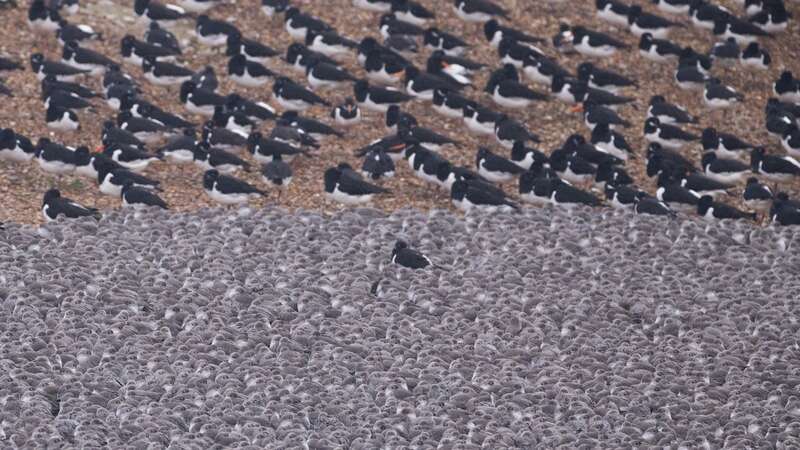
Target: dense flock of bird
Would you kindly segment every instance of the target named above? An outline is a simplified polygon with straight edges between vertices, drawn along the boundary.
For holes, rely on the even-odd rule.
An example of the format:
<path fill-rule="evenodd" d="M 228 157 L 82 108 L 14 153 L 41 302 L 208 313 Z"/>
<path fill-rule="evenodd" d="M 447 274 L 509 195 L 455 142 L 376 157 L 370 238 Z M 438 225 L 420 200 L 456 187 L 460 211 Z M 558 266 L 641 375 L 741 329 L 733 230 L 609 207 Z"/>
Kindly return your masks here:
<path fill-rule="evenodd" d="M 236 172 L 258 162 L 266 186 L 282 188 L 290 183 L 296 158 L 324 145 L 323 140 L 344 136 L 342 130 L 361 121 L 363 112 L 383 114 L 390 134 L 356 151 L 364 163 L 358 170 L 343 162 L 319 175 L 327 198 L 343 204 L 359 204 L 389 193 L 380 180 L 394 175 L 397 164 L 407 165 L 416 177 L 450 192 L 450 200 L 460 209 L 518 210 L 502 186 L 517 183 L 520 200 L 536 205 L 620 207 L 642 214 L 675 216 L 677 210 L 692 211 L 708 219 L 756 219 L 760 213 L 780 225 L 800 224 L 800 201 L 790 199 L 779 185 L 800 176 L 800 129 L 800 81 L 787 70 L 772 84 L 773 95 L 765 106 L 765 125 L 786 154 L 766 150 L 767 143 L 750 143 L 709 126 L 698 137 L 680 126 L 699 119 L 658 94 L 651 98 L 642 130 L 649 146 L 640 160 L 619 130 L 634 126 L 616 113 L 634 101 L 622 93 L 637 86 L 637 81 L 598 65 L 604 57 L 634 50 L 614 37 L 583 26 L 562 25 L 557 35 L 545 39 L 511 26 L 507 9 L 488 0 L 456 0 L 451 4 L 460 20 L 482 24 L 486 44 L 496 49 L 498 58 L 483 91 L 495 105 L 480 104 L 472 78 L 476 71 L 492 69 L 467 57 L 471 47 L 460 37 L 434 27 L 435 13 L 413 0 L 353 0 L 353 6 L 380 14 L 379 25 L 383 43 L 369 36 L 357 41 L 341 35 L 328 23 L 301 11 L 287 0 L 262 0 L 262 12 L 270 17 L 282 14 L 285 30 L 295 42 L 282 52 L 245 36 L 248 32 L 210 15 L 221 0 L 181 0 L 179 6 L 148 0 L 135 0 L 134 9 L 144 28 L 142 39 L 129 33 L 120 40 L 120 55 L 105 55 L 91 48 L 91 42 L 100 37 L 90 26 L 65 20 L 79 9 L 78 0 L 35 0 L 29 5 L 28 22 L 31 29 L 63 45 L 62 60 L 48 60 L 40 53 L 30 54 L 29 65 L 40 81 L 48 128 L 80 134 L 80 121 L 97 96 L 118 114 L 103 122 L 101 148 L 73 147 L 42 137 L 35 142 L 10 128 L 0 129 L 0 158 L 21 163 L 35 160 L 42 170 L 57 176 L 73 173 L 95 180 L 101 193 L 121 198 L 123 206 L 168 208 L 159 195 L 159 181 L 144 173 L 155 160 L 203 167 L 202 185 L 211 199 L 225 205 L 245 203 L 268 192 L 236 177 Z M 708 109 L 733 108 L 744 96 L 713 75 L 712 66 L 732 62 L 756 71 L 774 64 L 759 39 L 778 38 L 791 18 L 782 0 L 746 0 L 738 13 L 702 0 L 652 0 L 663 16 L 614 0 L 596 0 L 596 16 L 639 37 L 639 53 L 655 64 L 673 64 L 675 82 L 682 89 L 699 90 Z M 177 62 L 183 50 L 169 27 L 184 20 L 192 20 L 199 45 L 225 48 L 228 78 L 239 85 L 253 88 L 271 84 L 272 97 L 282 111 L 244 94 L 218 92 L 218 80 L 212 68 L 191 69 Z M 582 114 L 591 137 L 576 132 L 548 155 L 533 146 L 540 141 L 531 124 L 514 118 L 514 111 L 552 100 L 569 103 Z M 502 153 L 483 145 L 476 150 L 473 168 L 449 162 L 438 150 L 460 142 L 422 125 L 402 105 L 412 101 L 425 102 L 444 117 L 462 119 L 467 132 L 495 139 Z M 172 114 L 143 98 L 140 86 L 125 71 L 136 68 L 152 85 L 179 86 L 179 100 L 191 119 Z M 46 191 L 41 209 L 46 221 L 65 217 L 100 216 L 98 211 L 61 196 L 58 188 Z M 706 30 L 716 42 L 707 55 L 669 41 L 670 31 L 689 25 Z M 657 177 L 657 192 L 650 194 L 635 186 L 625 164 L 645 161 L 647 176 Z M 557 55 L 546 55 L 542 43 L 550 42 L 557 53 L 587 58 L 573 75 L 559 64 Z M 281 57 L 306 78 L 301 81 L 269 68 L 271 59 Z M 679 151 L 698 141 L 705 152 L 699 168 Z M 744 202 L 752 211 L 740 210 L 721 199 L 743 185 Z M 409 61 L 409 53 L 419 51 L 420 41 L 429 55 L 424 69 Z M 330 104 L 325 95 L 335 90 L 353 91 L 341 105 Z M 325 121 L 301 113 L 319 104 L 331 110 Z M 22 62 L 0 57 L 0 70 L 25 70 Z M 340 63 L 352 57 L 363 67 L 364 76 L 351 73 Z M 102 94 L 79 82 L 87 77 L 102 77 Z M 0 83 L 3 94 L 14 95 Z"/>

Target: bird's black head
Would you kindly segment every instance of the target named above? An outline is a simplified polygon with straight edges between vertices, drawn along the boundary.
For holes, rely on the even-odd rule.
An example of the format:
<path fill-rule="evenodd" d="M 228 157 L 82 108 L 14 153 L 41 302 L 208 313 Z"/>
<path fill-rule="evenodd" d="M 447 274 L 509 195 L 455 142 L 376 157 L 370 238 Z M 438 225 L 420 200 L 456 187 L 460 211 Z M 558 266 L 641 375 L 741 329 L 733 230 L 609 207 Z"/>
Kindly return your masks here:
<path fill-rule="evenodd" d="M 650 106 L 658 104 L 663 103 L 666 101 L 664 96 L 662 95 L 655 95 L 650 98 Z"/>
<path fill-rule="evenodd" d="M 326 170 L 324 174 L 324 186 L 325 192 L 329 193 L 333 192 L 341 176 L 341 170 L 337 167 L 333 167 Z"/>
<path fill-rule="evenodd" d="M 498 46 L 498 50 L 500 54 L 506 54 L 512 46 L 516 45 L 517 41 L 511 37 L 506 36 L 502 38 Z"/>
<path fill-rule="evenodd" d="M 718 143 L 718 134 L 716 129 L 712 127 L 708 127 L 703 130 L 701 137 L 701 143 L 704 149 L 704 150 L 708 150 L 715 149 Z"/>
<path fill-rule="evenodd" d="M 574 151 L 578 147 L 584 144 L 586 144 L 586 140 L 584 136 L 580 134 L 574 133 L 568 137 L 562 147 L 569 150 Z"/>
<path fill-rule="evenodd" d="M 293 83 L 290 79 L 284 76 L 281 76 L 277 78 L 273 84 L 273 92 L 277 92 L 279 91 L 289 84 Z"/>
<path fill-rule="evenodd" d="M 717 155 L 713 152 L 707 152 L 705 153 L 704 153 L 701 159 L 701 164 L 704 169 L 710 164 L 717 160 Z"/>
<path fill-rule="evenodd" d="M 202 25 L 207 24 L 209 20 L 210 20 L 208 15 L 204 14 L 202 14 L 198 16 L 196 22 L 198 26 Z"/>
<path fill-rule="evenodd" d="M 452 185 L 451 190 L 451 198 L 457 200 L 462 200 L 466 193 L 468 188 L 468 184 L 464 181 L 460 180 L 456 180 Z"/>
<path fill-rule="evenodd" d="M 226 42 L 227 47 L 226 50 L 226 55 L 231 56 L 238 53 L 242 40 L 242 35 L 237 29 L 228 34 Z"/>
<path fill-rule="evenodd" d="M 482 159 L 486 158 L 490 153 L 490 151 L 485 147 L 479 147 L 479 148 L 476 154 L 476 165 L 479 165 L 479 161 Z"/>
<path fill-rule="evenodd" d="M 362 102 L 366 99 L 369 87 L 368 81 L 361 79 L 354 83 L 353 87 L 354 91 L 354 95 L 357 101 Z"/>
<path fill-rule="evenodd" d="M 123 110 L 118 113 L 117 118 L 117 122 L 118 126 L 120 126 L 125 122 L 129 120 L 133 117 L 132 113 L 128 110 Z"/>
<path fill-rule="evenodd" d="M 123 56 L 129 56 L 132 54 L 132 50 L 135 42 L 135 37 L 131 35 L 125 35 L 121 40 L 121 52 Z"/>
<path fill-rule="evenodd" d="M 149 5 L 150 1 L 151 0 L 135 0 L 134 5 L 134 10 L 137 15 L 142 15 L 145 11 Z"/>
<path fill-rule="evenodd" d="M 247 60 L 244 54 L 235 54 L 229 59 L 228 64 L 228 70 L 229 74 L 243 75 L 247 64 Z"/>
<path fill-rule="evenodd" d="M 45 192 L 43 199 L 43 204 L 49 203 L 49 202 L 59 198 L 61 197 L 61 193 L 58 189 L 52 188 Z"/>
<path fill-rule="evenodd" d="M 642 10 L 641 6 L 637 5 L 633 5 L 629 7 L 628 16 L 628 23 L 631 24 L 642 14 Z"/>
<path fill-rule="evenodd" d="M 14 147 L 16 143 L 16 136 L 13 130 L 9 128 L 0 129 L 0 149 L 9 149 Z"/>
<path fill-rule="evenodd" d="M 287 20 L 291 19 L 299 14 L 300 14 L 300 10 L 296 7 L 290 7 L 285 10 L 285 17 L 284 15 L 285 20 Z"/>
<path fill-rule="evenodd" d="M 142 61 L 142 68 L 144 72 L 148 72 L 152 70 L 154 68 L 156 61 L 153 57 L 147 56 L 149 57 L 144 57 Z"/>
<path fill-rule="evenodd" d="M 75 160 L 78 165 L 83 165 L 88 164 L 91 160 L 91 155 L 89 150 L 87 146 L 79 146 L 75 151 Z"/>
<path fill-rule="evenodd" d="M 780 192 L 779 192 L 775 195 L 775 199 L 779 201 L 785 202 L 789 200 L 789 197 L 787 193 L 783 191 Z"/>
<path fill-rule="evenodd" d="M 583 81 L 587 81 L 594 70 L 594 65 L 589 62 L 584 62 L 578 66 L 577 71 L 578 79 Z"/>
<path fill-rule="evenodd" d="M 429 45 L 435 46 L 439 45 L 441 38 L 441 33 L 439 29 L 434 27 L 426 29 L 423 36 L 424 42 L 423 40 L 424 44 Z"/>
<path fill-rule="evenodd" d="M 701 215 L 705 215 L 708 209 L 713 206 L 713 197 L 709 195 L 704 195 L 699 198 L 698 204 L 698 213 Z"/>
<path fill-rule="evenodd" d="M 719 17 L 715 17 L 714 20 L 714 25 L 713 30 L 712 30 L 715 35 L 718 35 L 724 33 L 728 23 L 726 18 Z"/>
<path fill-rule="evenodd" d="M 751 152 L 751 164 L 754 166 L 758 164 L 758 162 L 762 161 L 766 155 L 766 151 L 764 147 L 758 146 L 760 147 L 755 147 Z"/>
<path fill-rule="evenodd" d="M 746 185 L 748 186 L 755 185 L 759 184 L 759 180 L 755 177 L 749 177 L 746 181 Z"/>
<path fill-rule="evenodd" d="M 498 23 L 494 18 L 484 23 L 483 29 L 486 40 L 492 40 L 494 35 L 498 29 Z"/>
<path fill-rule="evenodd" d="M 41 53 L 35 53 L 30 56 L 30 61 L 32 69 L 34 72 L 38 71 L 39 67 L 40 67 L 44 60 L 44 55 Z"/>
<path fill-rule="evenodd" d="M 182 83 L 180 89 L 180 94 L 179 94 L 181 102 L 186 102 L 189 94 L 193 93 L 198 86 L 193 81 L 187 80 Z"/>
<path fill-rule="evenodd" d="M 785 83 L 791 83 L 794 79 L 792 72 L 788 70 L 784 70 L 781 74 L 779 78 L 779 81 Z"/>
<path fill-rule="evenodd" d="M 203 176 L 203 183 L 205 188 L 210 189 L 214 182 L 216 181 L 220 174 L 216 169 L 210 169 L 205 172 Z"/>
<path fill-rule="evenodd" d="M 645 120 L 644 127 L 644 132 L 647 133 L 652 133 L 656 131 L 659 127 L 660 126 L 660 122 L 658 118 L 654 117 L 650 117 Z"/>

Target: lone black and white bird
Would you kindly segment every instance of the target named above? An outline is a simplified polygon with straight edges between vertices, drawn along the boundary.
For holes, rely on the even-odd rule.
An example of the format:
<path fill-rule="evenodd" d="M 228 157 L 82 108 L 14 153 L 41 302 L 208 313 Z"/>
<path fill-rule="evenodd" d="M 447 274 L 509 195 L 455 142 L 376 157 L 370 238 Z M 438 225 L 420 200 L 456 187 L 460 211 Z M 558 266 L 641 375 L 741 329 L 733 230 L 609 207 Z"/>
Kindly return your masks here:
<path fill-rule="evenodd" d="M 258 41 L 243 37 L 241 33 L 237 31 L 228 35 L 227 39 L 226 56 L 230 57 L 241 54 L 251 61 L 254 61 L 265 65 L 268 59 L 279 55 L 278 51 Z"/>
<path fill-rule="evenodd" d="M 29 28 L 36 33 L 45 34 L 49 34 L 57 31 L 60 26 L 61 17 L 57 9 L 52 7 L 43 0 L 33 0 L 28 10 L 27 21 Z"/>
<path fill-rule="evenodd" d="M 764 48 L 760 46 L 758 42 L 752 42 L 745 47 L 740 56 L 740 62 L 745 66 L 765 70 L 771 65 L 772 59 L 770 53 Z"/>
<path fill-rule="evenodd" d="M 239 170 L 249 171 L 250 164 L 246 161 L 232 153 L 216 147 L 211 147 L 207 142 L 196 142 L 192 150 L 193 160 L 195 165 L 205 170 L 209 170 L 214 169 L 223 174 L 231 174 Z"/>
<path fill-rule="evenodd" d="M 539 136 L 532 132 L 523 124 L 507 115 L 501 115 L 494 120 L 494 132 L 495 138 L 504 148 L 511 149 L 516 142 L 526 142 L 530 141 L 536 143 L 540 142 Z"/>
<path fill-rule="evenodd" d="M 215 107 L 226 105 L 228 99 L 211 91 L 199 87 L 193 82 L 188 80 L 181 83 L 180 94 L 180 100 L 183 104 L 186 110 L 191 113 L 203 115 L 208 117 L 212 117 L 214 113 Z"/>
<path fill-rule="evenodd" d="M 186 129 L 183 133 L 172 137 L 161 147 L 157 150 L 157 155 L 169 162 L 175 164 L 184 164 L 192 162 L 194 158 L 193 150 L 197 142 L 195 130 L 191 129 Z"/>
<path fill-rule="evenodd" d="M 285 111 L 277 122 L 282 125 L 288 125 L 296 128 L 306 133 L 315 139 L 320 140 L 328 136 L 345 137 L 344 133 L 327 124 L 313 118 L 300 116 L 296 111 Z"/>
<path fill-rule="evenodd" d="M 631 31 L 635 36 L 640 36 L 646 33 L 650 33 L 654 38 L 665 39 L 667 38 L 671 29 L 685 26 L 681 23 L 672 21 L 657 15 L 644 12 L 640 5 L 633 5 L 629 8 L 628 23 Z"/>
<path fill-rule="evenodd" d="M 268 104 L 263 102 L 258 102 L 247 99 L 237 94 L 229 94 L 225 99 L 225 107 L 231 109 L 243 112 L 247 117 L 256 122 L 262 122 L 268 120 L 274 120 L 276 117 L 276 112 L 274 108 Z"/>
<path fill-rule="evenodd" d="M 68 108 L 60 106 L 54 103 L 47 107 L 45 114 L 45 119 L 47 127 L 54 130 L 67 132 L 80 130 L 80 124 L 78 116 L 74 111 Z"/>
<path fill-rule="evenodd" d="M 407 66 L 405 70 L 404 83 L 407 94 L 422 100 L 432 100 L 434 89 L 444 89 L 456 91 L 460 90 L 465 86 L 452 82 L 445 78 L 430 73 L 422 72 L 417 68 L 413 66 Z"/>
<path fill-rule="evenodd" d="M 502 40 L 506 38 L 524 45 L 531 45 L 544 42 L 543 38 L 538 37 L 531 35 L 512 27 L 502 25 L 495 19 L 490 19 L 484 23 L 483 28 L 484 36 L 493 48 L 498 48 Z"/>
<path fill-rule="evenodd" d="M 54 221 L 60 216 L 73 219 L 83 217 L 91 217 L 99 221 L 102 216 L 98 210 L 94 208 L 85 207 L 70 199 L 62 196 L 58 189 L 50 189 L 44 194 L 42 208 L 42 213 L 46 222 L 50 222 Z"/>
<path fill-rule="evenodd" d="M 158 22 L 151 22 L 147 30 L 144 34 L 144 40 L 149 44 L 156 45 L 168 48 L 179 54 L 181 53 L 181 48 L 175 35 L 170 31 L 159 26 Z"/>
<path fill-rule="evenodd" d="M 206 171 L 203 176 L 202 184 L 205 191 L 211 199 L 224 205 L 230 205 L 246 203 L 254 197 L 262 196 L 266 196 L 266 192 L 253 186 L 246 182 L 237 178 L 227 175 L 222 174 L 214 169 Z"/>
<path fill-rule="evenodd" d="M 213 147 L 217 147 L 229 151 L 234 151 L 246 147 L 247 143 L 247 138 L 241 134 L 222 127 L 215 127 L 213 121 L 207 121 L 202 128 L 202 140 Z"/>
<path fill-rule="evenodd" d="M 167 203 L 152 190 L 136 186 L 130 180 L 123 185 L 120 195 L 123 207 L 141 208 L 154 207 L 164 209 L 168 209 Z"/>
<path fill-rule="evenodd" d="M 419 26 L 423 26 L 430 20 L 435 18 L 435 13 L 425 7 L 421 4 L 413 0 L 392 0 L 391 12 L 397 19 Z"/>
<path fill-rule="evenodd" d="M 260 132 L 253 132 L 247 139 L 247 150 L 257 162 L 266 163 L 278 158 L 291 162 L 296 155 L 308 153 L 306 149 L 296 146 L 288 142 L 272 137 L 264 138 Z"/>
<path fill-rule="evenodd" d="M 433 109 L 440 114 L 446 117 L 457 119 L 463 118 L 464 107 L 468 101 L 466 98 L 457 92 L 444 89 L 435 89 L 433 93 L 432 102 Z"/>
<path fill-rule="evenodd" d="M 791 71 L 784 70 L 773 85 L 773 91 L 781 101 L 790 102 L 797 104 L 800 103 L 800 80 L 794 77 Z"/>
<path fill-rule="evenodd" d="M 678 181 L 668 177 L 664 177 L 662 173 L 658 180 L 658 188 L 656 192 L 657 199 L 665 203 L 670 207 L 675 209 L 692 211 L 696 209 L 701 195 L 680 185 Z"/>
<path fill-rule="evenodd" d="M 280 13 L 284 12 L 289 8 L 290 4 L 289 0 L 261 0 L 261 10 L 264 15 L 270 18 L 272 18 L 276 13 Z M 375 0 L 364 0 L 370 2 L 377 1 Z"/>
<path fill-rule="evenodd" d="M 141 67 L 144 59 L 149 57 L 157 60 L 160 59 L 167 61 L 172 61 L 179 53 L 172 48 L 151 44 L 137 40 L 133 35 L 127 35 L 122 38 L 120 45 L 120 50 L 123 60 L 136 66 Z"/>
<path fill-rule="evenodd" d="M 606 124 L 599 124 L 593 129 L 590 137 L 592 145 L 605 152 L 621 160 L 625 161 L 629 158 L 635 158 L 636 156 L 632 148 L 622 134 L 610 129 Z"/>
<path fill-rule="evenodd" d="M 227 44 L 229 36 L 240 32 L 235 26 L 228 22 L 220 20 L 212 19 L 207 15 L 203 14 L 197 17 L 195 29 L 195 33 L 200 43 L 204 45 L 213 47 L 225 45 Z"/>
<path fill-rule="evenodd" d="M 386 189 L 381 187 L 367 182 L 352 171 L 344 171 L 338 167 L 331 167 L 326 170 L 324 174 L 324 191 L 327 198 L 342 204 L 351 205 L 360 204 L 371 201 L 375 195 L 386 194 L 390 192 Z"/>
<path fill-rule="evenodd" d="M 598 17 L 613 25 L 620 27 L 628 27 L 628 17 L 630 13 L 630 5 L 614 0 L 595 0 L 596 13 Z"/>
<path fill-rule="evenodd" d="M 667 13 L 684 15 L 689 13 L 691 0 L 651 0 L 654 5 L 660 10 Z"/>
<path fill-rule="evenodd" d="M 721 36 L 725 38 L 731 37 L 743 45 L 756 41 L 760 37 L 771 37 L 771 35 L 756 25 L 747 21 L 742 20 L 731 14 L 728 14 L 724 16 L 715 18 L 712 31 L 715 36 Z"/>
<path fill-rule="evenodd" d="M 723 62 L 729 65 L 739 60 L 741 52 L 739 45 L 734 38 L 728 38 L 724 41 L 715 43 L 712 47 L 709 53 L 712 58 L 713 59 L 718 62 Z"/>
<path fill-rule="evenodd" d="M 160 159 L 162 157 L 158 154 L 152 154 L 140 148 L 118 143 L 112 143 L 103 147 L 103 154 L 107 156 L 113 161 L 119 164 L 120 166 L 135 172 L 140 172 L 145 170 L 151 163 Z"/>
<path fill-rule="evenodd" d="M 635 214 L 653 215 L 675 217 L 676 213 L 665 203 L 656 198 L 644 193 L 636 196 L 634 207 Z"/>
<path fill-rule="evenodd" d="M 358 43 L 342 36 L 331 30 L 323 31 L 317 31 L 311 30 L 306 34 L 305 45 L 311 50 L 317 52 L 332 58 L 350 53 L 358 48 Z"/>
<path fill-rule="evenodd" d="M 31 68 L 39 80 L 43 80 L 46 76 L 51 75 L 60 81 L 74 82 L 79 75 L 89 74 L 90 70 L 81 69 L 65 63 L 45 59 L 43 54 L 39 53 L 35 53 L 30 56 Z"/>
<path fill-rule="evenodd" d="M 708 220 L 719 219 L 732 219 L 736 220 L 741 219 L 756 220 L 757 214 L 740 210 L 732 206 L 719 202 L 714 201 L 712 197 L 708 195 L 702 196 L 698 202 L 697 211 L 698 215 Z"/>
<path fill-rule="evenodd" d="M 423 269 L 428 267 L 439 268 L 443 268 L 433 263 L 427 256 L 420 252 L 409 247 L 405 241 L 397 240 L 392 251 L 391 258 L 391 262 L 410 269 Z"/>
<path fill-rule="evenodd" d="M 102 40 L 102 33 L 94 31 L 92 27 L 82 24 L 71 24 L 62 19 L 59 25 L 59 29 L 55 32 L 61 46 L 66 45 L 69 41 L 81 42 L 91 40 Z"/>
<path fill-rule="evenodd" d="M 284 20 L 285 28 L 293 40 L 305 42 L 309 33 L 314 32 L 328 31 L 333 30 L 331 26 L 320 19 L 307 14 L 301 13 L 299 9 L 295 7 L 289 7 L 284 12 Z"/>
<path fill-rule="evenodd" d="M 345 83 L 358 81 L 355 77 L 346 70 L 338 66 L 322 61 L 313 61 L 306 68 L 306 74 L 309 85 L 312 89 L 331 88 L 339 88 Z"/>
<path fill-rule="evenodd" d="M 522 167 L 507 159 L 493 153 L 488 149 L 484 147 L 480 147 L 476 155 L 476 168 L 479 174 L 488 180 L 497 183 L 504 183 L 512 180 L 514 177 L 519 175 L 525 171 Z"/>
<path fill-rule="evenodd" d="M 393 132 L 397 132 L 400 125 L 404 128 L 414 127 L 418 125 L 417 119 L 411 114 L 405 111 L 401 110 L 400 106 L 396 105 L 390 105 L 385 114 L 385 124 L 388 131 Z"/>
<path fill-rule="evenodd" d="M 578 105 L 573 111 L 583 111 L 584 122 L 591 131 L 599 124 L 606 124 L 612 129 L 617 126 L 628 127 L 631 125 L 628 121 L 621 118 L 615 111 L 608 107 L 598 104 L 590 99 L 587 99 L 582 105 Z"/>
<path fill-rule="evenodd" d="M 634 80 L 612 71 L 600 68 L 589 62 L 584 62 L 578 66 L 577 71 L 578 79 L 587 82 L 590 87 L 614 92 L 619 89 L 627 87 L 634 87 L 638 85 Z"/>
<path fill-rule="evenodd" d="M 107 195 L 120 198 L 123 186 L 131 182 L 133 185 L 149 189 L 160 190 L 159 186 L 160 182 L 149 178 L 124 168 L 119 168 L 119 165 L 109 160 L 100 160 L 96 166 L 98 174 L 97 178 L 100 192 Z"/>
<path fill-rule="evenodd" d="M 364 157 L 361 170 L 363 175 L 368 178 L 375 180 L 382 178 L 390 178 L 394 176 L 395 172 L 395 164 L 391 157 L 384 151 L 380 148 L 376 148 L 369 151 Z"/>
<path fill-rule="evenodd" d="M 572 45 L 574 49 L 585 56 L 600 57 L 607 57 L 612 55 L 618 50 L 623 49 L 627 49 L 629 46 L 623 42 L 606 34 L 588 29 L 582 26 L 573 27 L 571 30 L 563 23 L 561 29 L 562 31 L 571 31 L 572 37 Z"/>

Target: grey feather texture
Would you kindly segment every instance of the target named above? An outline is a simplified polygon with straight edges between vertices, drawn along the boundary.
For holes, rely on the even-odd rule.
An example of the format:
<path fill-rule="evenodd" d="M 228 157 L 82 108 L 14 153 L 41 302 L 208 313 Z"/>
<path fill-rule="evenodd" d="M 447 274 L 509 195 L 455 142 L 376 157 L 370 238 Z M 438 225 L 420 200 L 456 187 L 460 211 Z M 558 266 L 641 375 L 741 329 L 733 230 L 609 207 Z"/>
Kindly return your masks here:
<path fill-rule="evenodd" d="M 144 211 L 109 212 L 99 223 L 91 219 L 52 223 L 37 229 L 8 224 L 0 236 L 0 446 L 39 448 L 131 447 L 260 448 L 520 448 L 737 447 L 793 448 L 800 445 L 800 325 L 798 237 L 788 228 L 753 228 L 741 223 L 674 222 L 610 211 L 534 209 L 515 216 L 401 210 L 389 215 L 370 209 L 345 210 L 330 219 L 305 211 L 205 209 L 191 214 Z M 400 237 L 449 270 L 410 270 L 390 263 L 391 248 Z"/>

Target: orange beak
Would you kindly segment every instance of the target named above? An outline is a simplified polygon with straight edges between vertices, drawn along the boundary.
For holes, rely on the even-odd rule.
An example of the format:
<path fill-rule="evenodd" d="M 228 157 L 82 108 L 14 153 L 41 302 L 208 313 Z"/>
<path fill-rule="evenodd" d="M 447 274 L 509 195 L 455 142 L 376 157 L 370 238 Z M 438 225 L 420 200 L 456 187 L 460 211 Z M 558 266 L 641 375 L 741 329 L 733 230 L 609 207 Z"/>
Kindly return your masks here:
<path fill-rule="evenodd" d="M 104 150 L 104 145 L 101 144 L 95 148 L 95 152 L 98 153 L 102 153 Z"/>
<path fill-rule="evenodd" d="M 581 103 L 580 103 L 570 108 L 570 110 L 571 112 L 576 113 L 583 112 L 584 110 L 583 104 Z"/>

